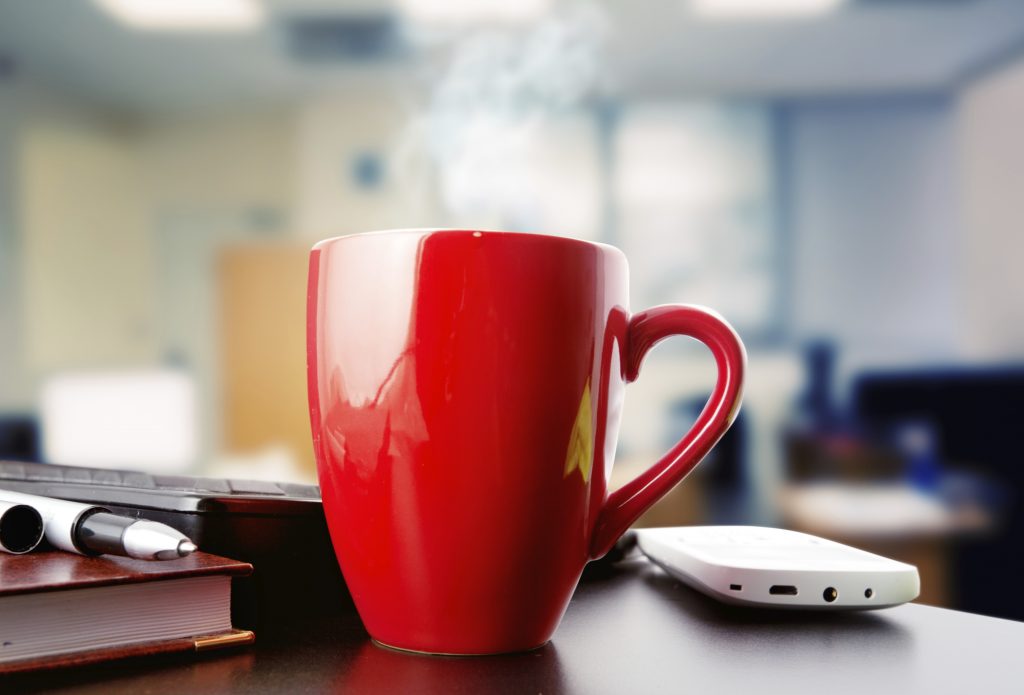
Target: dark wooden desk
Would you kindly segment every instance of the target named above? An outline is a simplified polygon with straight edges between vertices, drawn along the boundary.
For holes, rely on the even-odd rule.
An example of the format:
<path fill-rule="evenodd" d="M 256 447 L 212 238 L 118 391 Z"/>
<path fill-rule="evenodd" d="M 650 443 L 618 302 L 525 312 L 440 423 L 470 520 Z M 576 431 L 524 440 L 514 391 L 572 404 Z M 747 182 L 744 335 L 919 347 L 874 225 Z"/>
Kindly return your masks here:
<path fill-rule="evenodd" d="M 753 693 L 813 693 L 817 695 L 906 693 L 1024 693 L 1024 624 L 913 604 L 875 613 L 823 614 L 764 612 L 722 606 L 695 593 L 643 561 L 631 561 L 614 569 L 587 573 L 552 643 L 532 653 L 498 657 L 468 658 L 423 657 L 384 650 L 371 644 L 354 614 L 334 623 L 262 640 L 251 650 L 193 660 L 147 661 L 31 676 L 0 683 L 1 692 L 40 691 L 86 693 L 317 693 L 321 692 L 472 693 Z"/>

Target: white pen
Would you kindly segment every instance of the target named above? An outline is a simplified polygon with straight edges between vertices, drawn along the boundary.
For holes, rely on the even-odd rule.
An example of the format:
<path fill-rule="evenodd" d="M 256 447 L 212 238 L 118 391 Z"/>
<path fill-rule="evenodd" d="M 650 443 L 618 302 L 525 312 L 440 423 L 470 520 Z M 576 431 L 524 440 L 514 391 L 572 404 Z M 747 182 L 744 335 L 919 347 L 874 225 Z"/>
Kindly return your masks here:
<path fill-rule="evenodd" d="M 104 507 L 9 491 L 0 489 L 0 501 L 27 505 L 36 508 L 43 520 L 45 537 L 50 544 L 60 549 L 85 555 L 111 554 L 149 560 L 167 560 L 187 556 L 196 550 L 196 546 L 185 535 L 162 523 L 117 515 Z"/>

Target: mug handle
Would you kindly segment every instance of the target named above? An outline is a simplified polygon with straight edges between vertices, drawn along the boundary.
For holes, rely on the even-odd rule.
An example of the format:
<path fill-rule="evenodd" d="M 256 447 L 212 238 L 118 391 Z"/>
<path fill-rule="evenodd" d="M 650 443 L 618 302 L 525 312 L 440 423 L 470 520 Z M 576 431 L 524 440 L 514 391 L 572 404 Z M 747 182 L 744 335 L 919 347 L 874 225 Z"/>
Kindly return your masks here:
<path fill-rule="evenodd" d="M 693 426 L 670 451 L 642 474 L 608 496 L 600 512 L 591 537 L 590 552 L 592 560 L 604 556 L 628 528 L 650 507 L 667 493 L 695 467 L 726 432 L 739 412 L 746 361 L 746 351 L 736 332 L 719 314 L 707 308 L 691 305 L 663 305 L 633 315 L 628 325 L 623 375 L 627 384 L 637 379 L 643 358 L 654 345 L 665 338 L 676 335 L 689 336 L 702 342 L 710 349 L 716 361 L 718 374 L 714 391 Z"/>

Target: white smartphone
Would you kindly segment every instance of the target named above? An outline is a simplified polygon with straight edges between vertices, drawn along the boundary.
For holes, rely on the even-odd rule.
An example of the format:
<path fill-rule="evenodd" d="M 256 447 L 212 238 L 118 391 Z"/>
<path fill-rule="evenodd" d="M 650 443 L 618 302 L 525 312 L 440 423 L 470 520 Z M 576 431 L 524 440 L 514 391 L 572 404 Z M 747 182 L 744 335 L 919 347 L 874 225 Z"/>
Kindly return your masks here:
<path fill-rule="evenodd" d="M 742 605 L 777 608 L 839 610 L 866 610 L 893 606 L 913 600 L 920 592 L 920 578 L 916 567 L 811 535 L 780 529 L 750 526 L 711 526 L 644 529 L 636 530 L 638 547 L 649 559 L 691 587 L 723 602 Z"/>

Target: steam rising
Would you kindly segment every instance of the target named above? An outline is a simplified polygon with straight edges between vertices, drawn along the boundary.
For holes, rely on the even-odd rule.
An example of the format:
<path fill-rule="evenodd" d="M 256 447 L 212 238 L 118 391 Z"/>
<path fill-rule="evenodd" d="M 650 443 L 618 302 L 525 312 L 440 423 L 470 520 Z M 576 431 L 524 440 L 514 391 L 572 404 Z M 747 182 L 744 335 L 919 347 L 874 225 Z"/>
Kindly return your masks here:
<path fill-rule="evenodd" d="M 455 44 L 448 65 L 429 98 L 426 112 L 414 120 L 405 146 L 425 154 L 437 175 L 438 193 L 447 215 L 457 223 L 519 228 L 539 225 L 533 201 L 544 193 L 536 156 L 541 131 L 565 114 L 580 106 L 598 85 L 600 57 L 606 34 L 605 17 L 592 7 L 581 6 L 545 20 L 528 29 L 485 30 L 464 37 Z"/>

